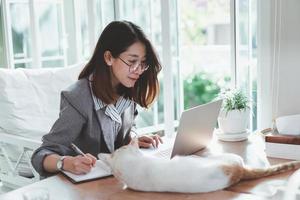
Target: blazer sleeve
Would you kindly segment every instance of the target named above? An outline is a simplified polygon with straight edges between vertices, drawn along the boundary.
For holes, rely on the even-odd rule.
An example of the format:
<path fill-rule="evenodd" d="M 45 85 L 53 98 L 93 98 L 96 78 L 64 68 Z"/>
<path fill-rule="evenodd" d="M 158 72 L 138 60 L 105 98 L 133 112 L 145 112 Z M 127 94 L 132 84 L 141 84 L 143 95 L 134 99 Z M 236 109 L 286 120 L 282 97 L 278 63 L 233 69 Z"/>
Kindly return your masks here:
<path fill-rule="evenodd" d="M 42 146 L 35 150 L 31 158 L 31 162 L 36 171 L 43 177 L 48 176 L 52 174 L 45 171 L 43 167 L 43 162 L 46 156 L 51 154 L 68 155 L 73 155 L 74 153 L 69 147 L 70 145 L 79 135 L 86 122 L 86 118 L 63 96 L 65 95 L 61 95 L 61 103 L 59 117 L 56 121 L 48 134 L 44 135 L 42 139 Z"/>

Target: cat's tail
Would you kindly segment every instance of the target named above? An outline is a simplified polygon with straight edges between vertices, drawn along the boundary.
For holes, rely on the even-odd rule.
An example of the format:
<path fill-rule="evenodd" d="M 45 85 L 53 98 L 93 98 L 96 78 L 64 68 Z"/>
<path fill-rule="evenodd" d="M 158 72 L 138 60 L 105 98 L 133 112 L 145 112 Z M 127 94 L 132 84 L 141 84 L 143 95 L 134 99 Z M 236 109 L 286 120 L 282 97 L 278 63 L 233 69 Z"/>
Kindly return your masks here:
<path fill-rule="evenodd" d="M 262 177 L 274 175 L 293 170 L 300 168 L 300 161 L 290 161 L 292 162 L 288 162 L 271 166 L 267 168 L 256 168 L 258 169 L 252 168 L 244 168 L 244 172 L 242 177 L 241 180 L 247 180 L 260 178 Z"/>

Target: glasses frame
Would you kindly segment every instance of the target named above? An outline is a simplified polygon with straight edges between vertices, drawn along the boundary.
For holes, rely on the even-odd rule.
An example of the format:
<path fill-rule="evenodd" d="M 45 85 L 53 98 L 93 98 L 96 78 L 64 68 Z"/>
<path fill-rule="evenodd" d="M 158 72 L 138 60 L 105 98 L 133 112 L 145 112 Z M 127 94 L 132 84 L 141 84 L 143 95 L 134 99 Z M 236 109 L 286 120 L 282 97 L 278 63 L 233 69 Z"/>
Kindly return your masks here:
<path fill-rule="evenodd" d="M 140 62 L 135 64 L 129 64 L 124 60 L 120 57 L 118 57 L 121 61 L 129 67 L 129 72 L 131 73 L 137 71 L 137 70 L 140 66 L 140 70 L 143 72 L 147 70 L 148 70 L 149 66 L 150 65 L 144 64 L 146 65 L 145 67 L 142 63 L 144 62 Z"/>

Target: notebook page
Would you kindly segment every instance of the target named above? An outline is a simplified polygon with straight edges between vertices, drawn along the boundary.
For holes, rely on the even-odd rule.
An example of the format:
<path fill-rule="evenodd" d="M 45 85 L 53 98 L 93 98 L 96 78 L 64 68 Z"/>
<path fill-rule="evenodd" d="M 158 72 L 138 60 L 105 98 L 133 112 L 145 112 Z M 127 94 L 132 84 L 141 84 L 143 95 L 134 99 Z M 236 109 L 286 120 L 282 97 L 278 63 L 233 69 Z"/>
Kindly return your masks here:
<path fill-rule="evenodd" d="M 78 182 L 90 180 L 99 178 L 108 176 L 113 174 L 112 173 L 110 167 L 102 161 L 101 160 L 97 160 L 94 168 L 93 166 L 90 172 L 86 174 L 78 175 L 66 171 L 62 171 L 63 173 L 73 180 L 75 181 L 73 182 Z"/>

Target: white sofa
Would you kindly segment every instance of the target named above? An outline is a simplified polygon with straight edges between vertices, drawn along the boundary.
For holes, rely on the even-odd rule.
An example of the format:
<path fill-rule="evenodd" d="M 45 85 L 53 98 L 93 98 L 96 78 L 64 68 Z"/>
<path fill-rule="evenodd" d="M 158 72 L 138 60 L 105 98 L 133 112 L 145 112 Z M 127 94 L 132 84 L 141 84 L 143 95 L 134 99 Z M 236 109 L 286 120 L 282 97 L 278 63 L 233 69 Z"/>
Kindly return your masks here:
<path fill-rule="evenodd" d="M 39 180 L 39 175 L 33 169 L 30 162 L 31 153 L 41 144 L 41 137 L 48 132 L 55 121 L 58 117 L 60 102 L 60 91 L 75 82 L 84 64 L 78 64 L 67 68 L 35 69 L 0 69 L 0 179 L 5 186 L 15 188 L 26 185 Z"/>

